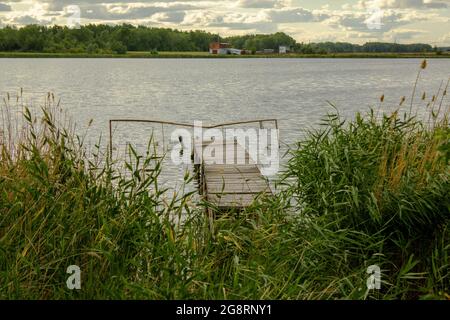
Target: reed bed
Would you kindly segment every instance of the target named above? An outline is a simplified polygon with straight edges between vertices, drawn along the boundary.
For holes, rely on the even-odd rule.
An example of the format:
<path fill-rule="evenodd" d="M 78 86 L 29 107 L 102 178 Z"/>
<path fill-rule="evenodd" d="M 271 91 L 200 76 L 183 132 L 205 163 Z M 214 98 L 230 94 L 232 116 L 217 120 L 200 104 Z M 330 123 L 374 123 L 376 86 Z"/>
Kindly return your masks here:
<path fill-rule="evenodd" d="M 435 104 L 429 119 L 419 120 L 411 106 L 398 106 L 398 111 L 378 117 L 373 111 L 346 122 L 336 112 L 327 116 L 321 128 L 312 130 L 290 152 L 291 157 L 280 178 L 283 191 L 272 197 L 262 198 L 244 211 L 221 213 L 211 222 L 205 214 L 208 203 L 192 201 L 193 194 L 174 194 L 160 187 L 158 182 L 162 159 L 155 153 L 151 139 L 147 152 L 140 155 L 129 145 L 127 161 L 111 160 L 99 142 L 89 153 L 82 137 L 78 136 L 62 114 L 58 102 L 50 95 L 41 110 L 33 110 L 10 97 L 5 98 L 2 111 L 3 119 L 0 138 L 0 299 L 450 299 L 450 278 L 449 177 L 450 133 L 448 125 L 448 106 Z M 66 286 L 68 265 L 78 265 L 82 273 L 81 290 L 69 290 Z M 366 285 L 369 265 L 378 265 L 382 270 L 380 290 L 369 290 Z M 12 109 L 20 112 L 20 121 L 12 120 Z M 444 103 L 445 89 L 434 100 Z M 186 184 L 193 179 L 186 175 Z"/>

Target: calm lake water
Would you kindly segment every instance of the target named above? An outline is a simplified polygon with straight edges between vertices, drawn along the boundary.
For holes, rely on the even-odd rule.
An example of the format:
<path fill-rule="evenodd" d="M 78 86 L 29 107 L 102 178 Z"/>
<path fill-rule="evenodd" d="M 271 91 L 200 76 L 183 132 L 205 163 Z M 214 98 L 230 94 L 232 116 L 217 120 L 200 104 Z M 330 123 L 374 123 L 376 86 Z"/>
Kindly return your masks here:
<path fill-rule="evenodd" d="M 0 92 L 3 97 L 7 91 L 13 95 L 23 88 L 25 101 L 38 106 L 47 92 L 53 92 L 61 101 L 62 105 L 74 119 L 80 131 L 93 119 L 87 139 L 94 142 L 100 134 L 107 138 L 108 130 L 108 120 L 112 118 L 131 118 L 176 121 L 188 123 L 198 120 L 211 124 L 260 118 L 279 118 L 281 142 L 289 144 L 301 138 L 304 130 L 316 124 L 327 112 L 332 111 L 327 101 L 336 105 L 342 115 L 352 117 L 356 111 L 367 111 L 370 106 L 378 106 L 380 95 L 385 94 L 384 110 L 395 110 L 402 96 L 406 96 L 405 108 L 409 107 L 409 101 L 421 59 L 145 59 L 0 59 Z M 446 83 L 450 75 L 450 59 L 430 59 L 428 67 L 422 74 L 417 91 L 417 102 L 425 90 L 430 97 L 437 91 L 442 81 Z M 150 134 L 149 126 L 137 125 L 118 125 L 115 129 L 115 135 L 121 144 L 127 141 L 142 145 Z"/>

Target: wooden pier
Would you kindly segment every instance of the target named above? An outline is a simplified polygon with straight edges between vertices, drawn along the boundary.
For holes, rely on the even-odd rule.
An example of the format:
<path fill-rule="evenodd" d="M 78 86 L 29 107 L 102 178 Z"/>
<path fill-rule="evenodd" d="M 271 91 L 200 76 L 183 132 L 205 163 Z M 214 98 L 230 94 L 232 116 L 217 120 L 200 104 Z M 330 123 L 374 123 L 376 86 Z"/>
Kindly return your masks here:
<path fill-rule="evenodd" d="M 235 140 L 233 141 L 212 141 L 194 145 L 194 156 L 197 163 L 202 163 L 196 166 L 199 171 L 199 178 L 200 192 L 203 196 L 205 200 L 220 209 L 237 208 L 244 208 L 250 205 L 258 196 L 272 193 L 269 183 L 262 174 L 256 162 L 250 156 L 246 149 Z M 222 161 L 218 164 L 213 162 L 218 159 L 205 152 L 207 147 L 222 151 Z"/>
<path fill-rule="evenodd" d="M 224 140 L 222 141 L 203 141 L 200 145 L 193 141 L 193 148 L 192 152 L 196 164 L 195 167 L 198 173 L 199 189 L 200 193 L 206 201 L 220 209 L 225 209 L 236 208 L 241 209 L 247 207 L 257 198 L 262 195 L 273 194 L 267 179 L 262 174 L 255 160 L 251 158 L 245 147 L 240 145 L 236 140 L 230 141 Z M 145 123 L 160 125 L 163 135 L 163 149 L 165 149 L 164 134 L 164 126 L 175 126 L 187 128 L 193 128 L 193 125 L 188 124 L 164 121 L 136 119 L 115 119 L 109 120 L 110 150 L 110 155 L 112 156 L 113 147 L 112 138 L 112 124 L 120 122 Z M 203 126 L 203 128 L 208 129 L 218 128 L 223 129 L 237 125 L 258 124 L 259 128 L 263 129 L 266 122 L 271 122 L 278 131 L 278 123 L 276 119 L 263 119 L 257 120 L 233 122 L 210 126 Z M 209 147 L 214 147 L 223 151 L 223 161 L 215 162 L 212 161 L 214 157 L 204 152 Z M 233 155 L 235 161 L 230 161 L 230 155 Z"/>

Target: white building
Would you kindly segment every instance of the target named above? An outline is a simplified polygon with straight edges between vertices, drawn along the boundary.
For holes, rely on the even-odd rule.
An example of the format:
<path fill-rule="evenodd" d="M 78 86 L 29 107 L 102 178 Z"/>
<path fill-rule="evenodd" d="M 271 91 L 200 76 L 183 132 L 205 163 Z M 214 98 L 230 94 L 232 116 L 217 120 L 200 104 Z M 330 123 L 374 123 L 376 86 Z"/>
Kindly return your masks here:
<path fill-rule="evenodd" d="M 229 48 L 228 51 L 229 54 L 240 55 L 242 54 L 242 50 L 233 48 Z"/>
<path fill-rule="evenodd" d="M 281 54 L 285 54 L 289 52 L 290 51 L 290 47 L 286 46 L 279 46 L 279 53 Z"/>

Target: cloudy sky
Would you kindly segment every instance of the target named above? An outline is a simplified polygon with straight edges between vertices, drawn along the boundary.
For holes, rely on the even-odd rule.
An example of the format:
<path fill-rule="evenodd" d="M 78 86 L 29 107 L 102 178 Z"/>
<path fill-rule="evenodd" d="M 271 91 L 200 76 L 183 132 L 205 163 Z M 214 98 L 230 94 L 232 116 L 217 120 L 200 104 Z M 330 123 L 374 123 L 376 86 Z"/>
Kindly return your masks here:
<path fill-rule="evenodd" d="M 0 26 L 10 25 L 41 24 L 49 25 L 56 24 L 69 24 L 78 17 L 77 10 L 83 23 L 128 23 L 159 27 L 168 27 L 186 30 L 199 29 L 219 33 L 224 36 L 251 33 L 272 33 L 278 31 L 286 32 L 298 41 L 346 41 L 356 43 L 362 43 L 368 41 L 396 41 L 400 43 L 425 42 L 435 45 L 450 45 L 450 0 L 262 0 L 117 0 L 0 0 Z"/>

